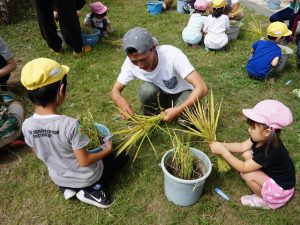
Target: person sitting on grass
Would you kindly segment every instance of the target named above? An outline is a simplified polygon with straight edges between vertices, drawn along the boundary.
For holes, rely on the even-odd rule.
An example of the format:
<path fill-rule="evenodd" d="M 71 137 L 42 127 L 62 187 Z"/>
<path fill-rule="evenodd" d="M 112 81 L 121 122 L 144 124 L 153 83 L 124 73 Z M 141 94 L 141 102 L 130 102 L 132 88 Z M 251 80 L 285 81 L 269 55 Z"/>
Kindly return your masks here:
<path fill-rule="evenodd" d="M 272 24 L 272 22 L 276 22 L 278 21 L 283 22 L 288 20 L 288 30 L 289 28 L 292 32 L 293 33 L 289 36 L 285 37 L 284 41 L 283 39 L 283 44 L 288 44 L 292 43 L 294 37 L 296 33 L 297 26 L 300 19 L 300 0 L 289 0 L 289 6 L 271 15 L 269 19 Z"/>
<path fill-rule="evenodd" d="M 257 104 L 251 109 L 243 109 L 243 114 L 248 118 L 247 122 L 249 126 L 248 130 L 250 138 L 240 143 L 234 143 L 212 142 L 210 146 L 212 153 L 220 155 L 235 169 L 239 172 L 242 178 L 254 194 L 252 195 L 246 195 L 241 197 L 241 203 L 245 206 L 255 207 L 267 209 L 276 209 L 285 205 L 292 197 L 295 190 L 296 177 L 295 176 L 295 168 L 287 150 L 282 142 L 280 138 L 281 129 L 291 124 L 293 120 L 291 111 L 282 103 L 276 100 L 263 100 Z M 234 156 L 233 153 L 241 153 L 243 161 Z"/>
<path fill-rule="evenodd" d="M 140 99 L 142 106 L 141 108 L 144 115 L 155 115 L 161 113 L 164 115 L 163 121 L 169 122 L 178 117 L 186 108 L 191 106 L 206 95 L 207 91 L 207 87 L 201 77 L 189 61 L 185 54 L 179 49 L 170 45 L 157 46 L 157 40 L 145 29 L 140 27 L 136 27 L 129 30 L 123 37 L 123 47 L 127 55 L 117 80 L 115 83 L 111 92 L 111 97 L 119 109 L 123 118 L 134 115 L 131 105 L 121 94 L 128 83 L 136 78 L 146 82 L 141 86 L 139 93 Z M 163 113 L 159 110 L 163 108 Z"/>
<path fill-rule="evenodd" d="M 229 28 L 229 20 L 228 16 L 224 14 L 224 12 L 226 5 L 226 1 L 224 0 L 214 0 L 213 3 L 213 11 L 212 15 L 209 15 L 206 20 L 203 29 L 205 36 L 204 40 L 205 48 L 207 51 L 212 50 L 221 50 L 227 45 L 228 41 L 228 37 L 226 33 L 225 33 L 227 28 Z"/>
<path fill-rule="evenodd" d="M 241 8 L 241 3 L 240 5 L 241 0 L 224 0 L 226 1 L 225 14 L 228 15 L 229 19 L 232 20 L 241 20 L 243 17 L 244 16 L 242 11 Z M 213 0 L 207 0 L 209 5 L 209 11 L 212 12 L 213 10 Z"/>
<path fill-rule="evenodd" d="M 14 146 L 19 146 L 25 144 L 23 140 L 18 138 L 22 135 L 21 128 L 22 124 L 24 120 L 24 109 L 22 104 L 18 101 L 14 100 L 10 102 L 4 102 L 2 98 L 0 98 L 0 148 L 1 148 L 8 144 L 13 147 Z"/>
<path fill-rule="evenodd" d="M 13 72 L 17 67 L 16 63 L 13 57 L 6 44 L 0 36 L 0 90 L 3 91 L 7 91 L 7 82 L 10 77 L 11 72 Z"/>
<path fill-rule="evenodd" d="M 53 182 L 59 186 L 64 195 L 65 199 L 69 199 L 75 196 L 81 201 L 98 207 L 105 208 L 110 207 L 115 200 L 104 192 L 102 184 L 108 182 L 117 172 L 121 170 L 128 160 L 128 155 L 123 154 L 116 157 L 115 151 L 112 154 L 112 142 L 107 140 L 102 150 L 96 153 L 89 153 L 86 148 L 90 140 L 82 130 L 78 120 L 58 113 L 58 109 L 63 103 L 66 96 L 67 80 L 67 74 L 69 71 L 69 67 L 60 64 L 53 60 L 46 58 L 38 58 L 27 63 L 22 70 L 21 75 L 21 82 L 26 89 L 29 97 L 35 107 L 35 113 L 24 121 L 22 128 L 26 144 L 31 147 L 36 154 L 38 158 L 44 162 L 48 169 L 49 175 Z"/>
<path fill-rule="evenodd" d="M 107 16 L 107 8 L 103 3 L 99 2 L 94 2 L 89 5 L 90 7 L 91 13 L 88 13 L 85 18 L 84 20 L 84 24 L 90 26 L 99 30 L 102 37 L 108 37 L 108 32 L 112 32 L 113 30 L 111 23 Z"/>
<path fill-rule="evenodd" d="M 205 21 L 207 17 L 206 14 L 206 10 L 208 6 L 208 4 L 206 0 L 197 0 L 194 5 L 195 10 L 193 12 L 190 17 L 188 24 L 184 29 L 182 32 L 182 36 L 183 40 L 186 44 L 190 45 L 195 48 L 196 47 L 197 47 L 201 40 L 203 35 L 202 33 L 202 29 Z"/>
<path fill-rule="evenodd" d="M 275 22 L 271 23 L 267 29 L 267 35 L 268 39 L 266 40 L 263 39 L 256 42 L 252 45 L 251 54 L 250 58 L 247 64 L 246 69 L 250 78 L 261 80 L 264 80 L 272 74 L 276 69 L 279 65 L 282 54 L 282 50 L 277 44 L 282 41 L 283 37 L 291 35 L 292 31 L 288 30 L 287 25 L 281 22 Z"/>

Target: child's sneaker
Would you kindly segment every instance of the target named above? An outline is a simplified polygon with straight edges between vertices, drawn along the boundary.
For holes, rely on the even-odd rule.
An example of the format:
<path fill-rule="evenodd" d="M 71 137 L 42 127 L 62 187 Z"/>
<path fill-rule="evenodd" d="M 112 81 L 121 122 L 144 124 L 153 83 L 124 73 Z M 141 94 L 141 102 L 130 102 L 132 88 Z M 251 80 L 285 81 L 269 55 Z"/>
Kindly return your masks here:
<path fill-rule="evenodd" d="M 80 190 L 76 195 L 76 196 L 80 201 L 102 208 L 107 208 L 111 206 L 113 204 L 114 200 L 114 199 L 107 196 L 106 195 L 104 191 L 100 189 L 101 190 L 86 191 L 88 190 Z"/>
<path fill-rule="evenodd" d="M 62 187 L 60 187 L 60 189 L 63 193 L 65 199 L 67 200 L 74 197 L 75 196 L 77 192 L 73 189 L 66 188 Z"/>
<path fill-rule="evenodd" d="M 241 201 L 242 205 L 247 206 L 253 207 L 266 209 L 270 209 L 270 208 L 266 202 L 261 198 L 258 196 L 254 194 L 252 195 L 246 195 L 241 197 Z"/>

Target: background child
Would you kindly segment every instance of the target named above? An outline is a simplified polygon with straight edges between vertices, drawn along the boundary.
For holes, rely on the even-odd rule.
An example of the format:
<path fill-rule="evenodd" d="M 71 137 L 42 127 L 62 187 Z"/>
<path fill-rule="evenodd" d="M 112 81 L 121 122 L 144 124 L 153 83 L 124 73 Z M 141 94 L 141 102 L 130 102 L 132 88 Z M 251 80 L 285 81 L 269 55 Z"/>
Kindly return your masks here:
<path fill-rule="evenodd" d="M 104 37 L 108 37 L 108 32 L 112 32 L 113 31 L 111 23 L 107 16 L 107 8 L 103 3 L 99 2 L 94 2 L 89 5 L 90 7 L 91 13 L 87 14 L 84 20 L 84 24 L 87 25 L 91 26 L 93 28 L 99 29 L 102 36 Z"/>
<path fill-rule="evenodd" d="M 22 70 L 21 77 L 21 81 L 27 90 L 29 98 L 35 106 L 35 113 L 24 121 L 22 128 L 26 143 L 31 147 L 36 154 L 38 158 L 44 162 L 48 169 L 49 175 L 53 182 L 60 187 L 64 194 L 65 200 L 75 196 L 82 201 L 99 207 L 106 208 L 112 205 L 113 199 L 106 195 L 101 184 L 110 180 L 112 176 L 122 168 L 128 160 L 128 155 L 115 158 L 115 154 L 111 154 L 112 148 L 112 141 L 107 141 L 105 147 L 100 152 L 94 153 L 90 153 L 85 149 L 90 139 L 80 130 L 80 125 L 78 120 L 64 115 L 59 115 L 57 111 L 59 107 L 63 102 L 66 96 L 67 78 L 69 67 L 60 64 L 53 60 L 45 58 L 38 58 L 27 63 Z"/>
<path fill-rule="evenodd" d="M 292 32 L 288 30 L 287 25 L 281 22 L 275 22 L 270 24 L 267 30 L 267 34 L 268 40 L 260 40 L 256 42 L 252 45 L 251 53 L 254 55 L 249 59 L 246 69 L 250 78 L 258 79 L 263 80 L 269 76 L 271 72 L 273 72 L 279 64 L 279 61 L 282 56 L 282 52 L 280 47 L 276 44 L 281 41 L 284 36 L 289 36 Z"/>
<path fill-rule="evenodd" d="M 228 16 L 224 14 L 224 10 L 226 6 L 226 1 L 224 0 L 214 0 L 213 3 L 213 11 L 212 15 L 209 15 L 206 20 L 203 28 L 203 32 L 206 33 L 204 40 L 204 42 L 206 50 L 212 49 L 215 50 L 219 50 L 223 48 L 228 42 L 228 37 L 226 33 L 225 32 L 228 27 L 229 29 L 229 20 Z"/>
<path fill-rule="evenodd" d="M 202 29 L 205 21 L 207 17 L 205 14 L 208 4 L 206 0 L 197 0 L 194 5 L 194 9 L 195 9 L 193 14 L 191 14 L 188 24 L 184 29 L 182 32 L 182 37 L 184 42 L 188 44 L 192 45 L 192 47 L 196 47 L 200 42 L 202 38 Z"/>
<path fill-rule="evenodd" d="M 250 137 L 245 141 L 241 143 L 229 143 L 213 142 L 210 146 L 212 153 L 219 154 L 235 169 L 240 172 L 247 185 L 255 194 L 242 196 L 241 201 L 243 205 L 255 207 L 276 209 L 286 204 L 293 195 L 295 187 L 295 169 L 292 161 L 285 147 L 280 138 L 281 129 L 291 124 L 293 119 L 292 114 L 288 107 L 276 100 L 264 100 L 255 105 L 253 109 L 243 109 L 243 113 L 248 119 L 249 128 L 248 129 Z M 243 161 L 232 155 L 232 153 L 242 153 Z"/>

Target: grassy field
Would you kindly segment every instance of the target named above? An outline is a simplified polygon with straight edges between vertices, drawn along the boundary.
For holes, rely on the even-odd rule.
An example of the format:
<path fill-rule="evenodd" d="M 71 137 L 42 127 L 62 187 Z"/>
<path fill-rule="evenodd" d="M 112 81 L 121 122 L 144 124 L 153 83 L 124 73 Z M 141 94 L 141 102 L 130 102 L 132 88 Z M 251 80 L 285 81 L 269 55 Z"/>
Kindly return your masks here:
<path fill-rule="evenodd" d="M 172 148 L 169 138 L 165 135 L 159 133 L 154 135 L 153 142 L 159 154 L 155 156 L 149 144 L 144 145 L 135 163 L 130 163 L 112 183 L 110 189 L 117 199 L 111 208 L 105 210 L 85 204 L 75 199 L 67 201 L 49 178 L 46 168 L 27 147 L 14 149 L 4 148 L 0 150 L 0 224 L 69 224 L 88 225 L 101 224 L 212 224 L 300 224 L 300 211 L 299 182 L 297 185 L 295 198 L 284 207 L 276 211 L 255 209 L 243 207 L 239 200 L 241 196 L 251 193 L 236 171 L 232 170 L 225 174 L 219 174 L 214 168 L 207 182 L 199 202 L 190 207 L 180 207 L 173 204 L 166 199 L 163 188 L 163 175 L 159 165 L 160 160 L 165 151 Z M 188 14 L 178 14 L 175 10 L 155 16 L 148 15 L 145 1 L 135 0 L 127 1 L 123 0 L 103 1 L 109 8 L 109 17 L 115 30 L 110 39 L 120 39 L 128 29 L 137 26 L 145 27 L 158 39 L 160 44 L 171 44 L 182 49 L 208 85 L 213 87 L 216 102 L 224 99 L 217 136 L 219 141 L 242 141 L 248 138 L 246 120 L 240 111 L 244 108 L 253 107 L 258 101 L 269 98 L 280 100 L 290 107 L 294 116 L 294 123 L 283 131 L 282 138 L 296 166 L 298 181 L 300 168 L 300 116 L 299 99 L 292 94 L 292 90 L 299 87 L 299 71 L 296 67 L 295 55 L 290 58 L 284 71 L 271 80 L 262 82 L 249 79 L 246 75 L 245 68 L 251 44 L 258 38 L 247 30 L 249 22 L 252 18 L 253 12 L 247 11 L 238 41 L 229 43 L 223 52 L 205 52 L 203 45 L 196 49 L 186 47 L 181 38 L 181 33 L 188 20 Z M 111 119 L 116 111 L 109 97 L 109 93 L 125 58 L 124 52 L 101 42 L 89 53 L 80 58 L 74 57 L 68 48 L 63 56 L 56 56 L 51 52 L 40 35 L 35 13 L 31 5 L 25 1 L 20 1 L 12 13 L 12 25 L 0 25 L 0 35 L 7 43 L 14 54 L 20 69 L 28 61 L 38 57 L 49 57 L 71 67 L 68 79 L 68 88 L 67 99 L 59 112 L 74 117 L 89 110 L 97 121 L 106 125 L 112 130 L 117 130 L 120 125 Z M 124 94 L 137 112 L 139 108 L 138 89 L 141 82 L 136 80 L 125 89 Z M 18 87 L 14 89 L 24 98 L 28 116 L 32 113 L 32 107 L 27 100 L 22 88 Z M 219 187 L 232 199 L 226 202 L 216 195 L 212 189 Z M 193 138 L 192 146 L 203 150 L 210 156 L 208 146 Z M 255 15 L 256 20 L 261 21 L 264 28 L 268 27 L 268 18 Z M 87 5 L 82 11 L 81 22 L 88 9 Z M 286 80 L 292 80 L 291 84 L 285 86 Z M 295 45 L 290 46 L 295 50 Z"/>

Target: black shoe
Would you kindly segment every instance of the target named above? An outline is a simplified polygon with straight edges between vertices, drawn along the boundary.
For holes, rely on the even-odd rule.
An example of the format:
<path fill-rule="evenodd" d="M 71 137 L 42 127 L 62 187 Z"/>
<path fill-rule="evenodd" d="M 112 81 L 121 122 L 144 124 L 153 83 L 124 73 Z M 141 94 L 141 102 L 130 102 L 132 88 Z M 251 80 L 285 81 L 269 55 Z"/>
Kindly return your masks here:
<path fill-rule="evenodd" d="M 67 200 L 72 198 L 76 195 L 77 191 L 74 189 L 62 187 L 60 187 L 60 191 L 61 190 L 63 194 L 65 199 Z"/>
<path fill-rule="evenodd" d="M 114 199 L 106 195 L 104 191 L 100 189 L 101 190 L 86 191 L 88 190 L 80 190 L 76 195 L 76 196 L 80 201 L 102 208 L 107 208 L 111 206 L 113 204 L 114 200 Z"/>

